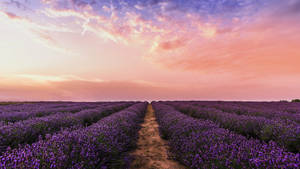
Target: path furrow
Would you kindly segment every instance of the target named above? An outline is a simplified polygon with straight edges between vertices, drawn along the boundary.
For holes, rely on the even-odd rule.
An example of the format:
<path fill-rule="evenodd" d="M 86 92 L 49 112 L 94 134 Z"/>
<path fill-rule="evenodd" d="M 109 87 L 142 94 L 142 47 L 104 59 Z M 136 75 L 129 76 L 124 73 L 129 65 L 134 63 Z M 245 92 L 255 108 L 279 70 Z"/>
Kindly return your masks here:
<path fill-rule="evenodd" d="M 159 133 L 158 124 L 157 122 L 151 105 L 149 104 L 147 108 L 147 112 L 145 118 L 145 120 L 140 131 L 139 132 L 139 139 L 137 144 L 137 148 L 132 154 L 135 158 L 131 166 L 132 169 L 141 169 L 139 168 L 146 169 L 185 169 L 185 167 L 181 165 L 177 162 L 170 159 L 168 159 L 167 150 L 168 149 L 167 142 L 160 137 Z"/>

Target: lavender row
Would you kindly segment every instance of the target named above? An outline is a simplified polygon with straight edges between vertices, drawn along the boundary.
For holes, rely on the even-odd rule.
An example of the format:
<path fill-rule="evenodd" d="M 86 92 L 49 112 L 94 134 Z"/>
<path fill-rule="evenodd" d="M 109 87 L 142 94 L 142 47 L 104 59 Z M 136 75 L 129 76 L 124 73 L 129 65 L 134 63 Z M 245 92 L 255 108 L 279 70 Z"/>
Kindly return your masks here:
<path fill-rule="evenodd" d="M 21 111 L 13 112 L 6 112 L 0 113 L 0 121 L 11 122 L 16 122 L 21 120 L 25 120 L 34 117 L 41 117 L 56 113 L 61 112 L 69 112 L 73 113 L 78 112 L 85 109 L 91 108 L 95 108 L 97 106 L 95 105 L 88 104 L 84 103 L 81 103 L 81 104 L 69 106 L 66 105 L 66 107 L 56 107 L 50 108 L 46 106 L 38 107 L 32 107 L 32 110 L 27 109 L 27 111 L 25 112 Z"/>
<path fill-rule="evenodd" d="M 45 139 L 31 145 L 27 145 L 23 148 L 15 149 L 4 153 L 0 158 L 0 168 L 4 168 L 8 169 L 13 168 L 56 168 L 60 169 L 69 168 L 83 168 L 87 169 L 102 168 L 126 168 L 129 164 L 129 157 L 126 152 L 134 147 L 138 136 L 138 131 L 140 127 L 139 123 L 142 122 L 147 103 L 138 103 L 126 109 L 107 117 L 88 127 L 83 129 L 79 129 L 71 132 L 67 131 L 50 136 Z"/>
<path fill-rule="evenodd" d="M 14 123 L 0 127 L 0 146 L 3 152 L 8 147 L 12 148 L 16 148 L 20 144 L 30 144 L 37 141 L 40 136 L 45 136 L 46 134 L 55 132 L 61 130 L 61 128 L 65 128 L 73 126 L 79 126 L 84 125 L 86 126 L 98 121 L 100 119 L 111 114 L 112 113 L 118 111 L 127 107 L 134 103 L 119 103 L 117 104 L 112 104 L 109 106 L 99 106 L 98 108 L 90 109 L 83 110 L 79 112 L 74 114 L 68 113 L 59 113 L 44 117 L 31 119 Z"/>
<path fill-rule="evenodd" d="M 199 106 L 203 107 L 207 107 L 214 108 L 224 111 L 224 112 L 233 113 L 240 115 L 256 116 L 260 116 L 272 119 L 280 119 L 290 121 L 294 121 L 298 123 L 300 123 L 300 113 L 291 113 L 291 110 L 289 112 L 287 105 L 285 107 L 281 106 L 276 106 L 276 104 L 274 103 L 280 104 L 280 102 L 263 103 L 257 102 L 252 102 L 254 103 L 248 102 L 186 102 L 188 103 Z M 279 109 L 271 108 L 270 105 L 276 107 L 280 108 Z M 300 111 L 300 106 L 298 108 Z M 294 107 L 292 110 L 295 110 Z"/>
<path fill-rule="evenodd" d="M 252 139 L 247 139 L 246 137 L 233 133 L 226 129 L 221 128 L 216 124 L 208 120 L 196 119 L 183 114 L 175 110 L 173 107 L 159 103 L 152 103 L 159 125 L 160 133 L 164 138 L 168 139 L 168 143 L 170 148 L 170 156 L 179 161 L 188 167 L 197 169 L 204 168 L 283 168 L 290 169 L 295 168 L 299 168 L 300 162 L 300 158 L 299 154 L 290 153 L 285 151 L 273 142 L 266 143 L 262 143 L 258 140 Z"/>
<path fill-rule="evenodd" d="M 293 114 L 299 114 L 300 112 L 300 103 L 292 102 L 251 102 L 233 101 L 190 101 L 188 102 L 204 105 L 216 105 L 220 104 L 222 105 L 227 104 L 241 106 L 255 109 L 260 110 L 262 109 L 273 112 L 283 112 Z"/>
<path fill-rule="evenodd" d="M 249 137 L 256 138 L 267 142 L 273 140 L 281 146 L 292 152 L 300 152 L 300 125 L 293 123 L 287 123 L 284 121 L 276 120 L 272 120 L 262 117 L 239 115 L 223 112 L 219 110 L 211 108 L 203 107 L 199 107 L 193 106 L 187 103 L 177 102 L 169 102 L 167 103 L 173 106 L 180 111 L 193 117 L 198 118 L 211 120 L 218 124 L 222 127 L 243 135 Z"/>
<path fill-rule="evenodd" d="M 5 112 L 12 112 L 23 111 L 32 110 L 32 108 L 43 107 L 48 107 L 48 108 L 56 106 L 54 107 L 57 107 L 62 105 L 66 105 L 68 103 L 48 103 L 48 104 L 40 102 L 34 103 L 25 103 L 19 102 L 21 103 L 10 104 L 4 105 L 0 105 L 0 113 Z"/>
<path fill-rule="evenodd" d="M 295 114 L 299 114 L 300 112 L 300 103 L 292 102 L 284 102 L 280 101 L 282 102 L 234 102 L 241 105 L 251 107 L 260 109 L 262 108 L 264 109 L 268 109 L 272 111 L 277 111 L 290 113 Z"/>
<path fill-rule="evenodd" d="M 42 108 L 42 109 L 51 108 L 69 107 L 73 106 L 87 104 L 91 104 L 86 102 L 85 103 L 71 102 L 39 102 L 25 103 L 19 102 L 21 103 L 12 104 L 10 105 L 0 106 L 0 113 L 7 112 L 20 112 L 33 111 L 31 110 Z"/>

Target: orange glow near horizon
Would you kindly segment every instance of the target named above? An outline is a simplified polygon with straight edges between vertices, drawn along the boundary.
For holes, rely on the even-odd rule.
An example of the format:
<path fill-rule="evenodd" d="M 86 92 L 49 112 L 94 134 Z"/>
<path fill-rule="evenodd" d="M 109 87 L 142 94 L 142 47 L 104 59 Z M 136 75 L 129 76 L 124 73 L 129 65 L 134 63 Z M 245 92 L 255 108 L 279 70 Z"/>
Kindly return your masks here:
<path fill-rule="evenodd" d="M 187 4 L 183 5 L 178 1 L 171 2 L 159 1 L 154 4 L 145 4 L 140 1 L 124 1 L 124 4 L 116 4 L 110 1 L 101 3 L 93 4 L 83 0 L 62 2 L 62 0 L 22 1 L 17 6 L 6 0 L 0 3 L 0 100 L 67 100 L 84 101 L 107 100 L 254 100 L 276 100 L 297 98 L 300 94 L 300 52 L 298 45 L 300 43 L 299 14 L 296 7 L 300 5 L 300 0 L 289 0 L 285 3 L 278 0 L 263 2 L 266 4 L 256 4 L 251 0 L 251 5 L 245 7 L 240 4 L 218 4 L 221 9 L 210 10 L 207 6 L 199 11 L 194 9 L 197 4 Z M 133 8 L 129 3 L 136 3 Z"/>

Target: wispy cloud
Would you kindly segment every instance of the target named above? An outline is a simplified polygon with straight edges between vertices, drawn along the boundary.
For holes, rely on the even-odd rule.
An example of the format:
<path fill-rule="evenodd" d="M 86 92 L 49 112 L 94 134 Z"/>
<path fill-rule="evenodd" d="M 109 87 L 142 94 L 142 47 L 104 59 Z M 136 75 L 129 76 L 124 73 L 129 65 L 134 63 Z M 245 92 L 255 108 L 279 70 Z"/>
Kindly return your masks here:
<path fill-rule="evenodd" d="M 0 23 L 8 24 L 7 31 L 13 23 L 17 29 L 29 34 L 29 40 L 33 40 L 42 46 L 39 51 L 46 50 L 42 47 L 49 48 L 48 59 L 53 56 L 52 52 L 63 60 L 61 65 L 66 64 L 65 72 L 75 72 L 79 74 L 98 74 L 110 79 L 109 74 L 116 74 L 111 80 L 87 79 L 76 76 L 59 76 L 61 69 L 56 71 L 57 76 L 49 76 L 30 74 L 20 74 L 16 77 L 23 80 L 42 91 L 49 90 L 43 96 L 54 99 L 56 94 L 61 98 L 86 98 L 101 99 L 106 97 L 111 99 L 127 95 L 131 98 L 157 98 L 160 94 L 170 98 L 181 95 L 195 96 L 200 94 L 204 97 L 226 95 L 234 97 L 234 95 L 247 95 L 254 97 L 251 92 L 265 90 L 271 92 L 278 90 L 286 91 L 284 81 L 293 82 L 289 87 L 296 89 L 294 85 L 299 83 L 292 80 L 298 78 L 300 71 L 299 65 L 300 59 L 300 53 L 297 46 L 300 42 L 299 17 L 300 0 L 268 0 L 264 1 L 250 0 L 242 0 L 204 1 L 192 0 L 188 2 L 177 0 L 172 1 L 164 0 L 134 1 L 125 0 L 119 1 L 105 0 L 101 1 L 73 0 L 53 0 L 31 1 L 31 3 L 23 3 L 26 1 L 6 0 L 1 3 L 7 6 L 0 6 Z M 131 77 L 122 77 L 125 81 L 118 81 L 118 71 L 134 67 L 138 67 Z M 33 70 L 47 72 L 46 68 L 35 67 L 31 65 L 21 70 L 25 72 Z M 8 55 L 23 55 L 8 49 L 2 52 Z M 29 6 L 34 10 L 29 13 L 19 9 L 24 9 L 23 5 Z M 24 91 L 32 91 L 33 87 L 24 84 Z M 179 82 L 181 78 L 185 78 L 188 82 Z M 155 81 L 168 81 L 167 85 Z M 15 58 L 10 60 L 10 63 L 17 63 Z M 243 91 L 242 88 L 253 89 L 248 91 Z M 151 77 L 156 80 L 144 80 Z M 58 59 L 53 63 L 57 64 L 60 60 Z M 187 85 L 178 86 L 178 83 Z M 109 92 L 114 94 L 109 97 Z M 140 58 L 146 58 L 146 62 Z M 269 89 L 273 84 L 277 85 Z M 150 66 L 149 62 L 155 64 Z M 70 62 L 74 67 L 69 66 Z M 143 71 L 148 72 L 142 75 Z M 28 47 L 24 43 L 24 48 Z M 90 65 L 95 65 L 91 69 Z M 84 66 L 88 67 L 88 72 Z M 171 79 L 168 75 L 173 75 Z M 222 80 L 217 81 L 213 78 Z M 70 55 L 75 57 L 66 57 Z"/>
<path fill-rule="evenodd" d="M 9 12 L 3 12 L 1 13 L 3 17 L 4 16 L 5 16 L 11 19 L 22 20 L 22 18 L 13 13 Z M 1 11 L 0 10 L 0 12 L 1 12 Z"/>
<path fill-rule="evenodd" d="M 86 79 L 75 76 L 49 76 L 25 74 L 18 77 L 10 77 L 10 83 L 3 83 L 5 78 L 0 77 L 0 100 L 63 100 L 86 101 L 117 100 L 172 100 L 176 99 L 187 100 L 195 99 L 210 100 L 214 99 L 231 100 L 237 99 L 246 100 L 290 99 L 298 96 L 299 92 L 295 92 L 300 83 L 293 77 L 284 77 L 271 80 L 252 82 L 240 82 L 223 84 L 195 85 L 188 84 L 183 87 L 177 86 L 163 85 L 141 80 L 129 81 L 103 81 L 95 79 Z M 288 87 L 284 84 L 280 83 L 281 80 L 293 84 Z M 21 82 L 19 78 L 25 79 Z M 15 83 L 16 80 L 20 83 Z M 5 81 L 7 82 L 7 77 Z"/>
<path fill-rule="evenodd" d="M 33 30 L 32 32 L 33 32 L 35 37 L 34 38 L 37 42 L 48 48 L 60 53 L 67 55 L 79 55 L 78 53 L 74 52 L 69 49 L 62 47 L 57 40 L 56 40 L 52 37 L 51 36 L 49 32 L 41 31 L 37 31 Z"/>
<path fill-rule="evenodd" d="M 18 74 L 14 76 L 6 77 L 7 78 L 14 79 L 21 78 L 37 82 L 42 82 L 46 83 L 53 82 L 73 81 L 78 81 L 95 82 L 101 82 L 105 81 L 98 78 L 83 78 L 78 76 L 72 75 L 59 75 L 55 76 L 53 75 L 49 75 L 31 74 Z"/>
<path fill-rule="evenodd" d="M 162 94 L 168 97 L 171 93 L 169 88 L 149 82 L 141 80 L 129 81 L 110 81 L 98 79 L 97 78 L 87 79 L 72 75 L 58 76 L 48 76 L 29 74 L 19 74 L 21 75 L 7 77 L 5 81 L 11 83 L 6 83 L 0 82 L 0 100 L 8 100 L 9 97 L 12 100 L 75 100 L 79 101 L 82 100 L 93 100 L 91 101 L 100 100 L 149 100 L 153 98 L 158 98 Z M 20 81 L 20 78 L 23 79 L 18 85 L 17 90 L 15 81 Z M 6 77 L 0 77 L 1 80 Z"/>
<path fill-rule="evenodd" d="M 67 33 L 74 32 L 70 29 L 56 26 L 51 24 L 43 25 L 35 22 L 29 19 L 24 17 L 18 16 L 16 14 L 9 12 L 1 11 L 0 9 L 0 17 L 5 20 L 9 22 L 13 23 L 17 26 L 18 25 L 22 25 L 21 29 L 22 28 L 32 36 L 37 42 L 50 49 L 52 49 L 58 52 L 70 55 L 76 55 L 77 53 L 71 51 L 63 47 L 51 36 L 51 32 L 69 32 Z"/>
<path fill-rule="evenodd" d="M 0 15 L 9 19 L 11 19 L 11 21 L 21 25 L 28 29 L 38 30 L 42 31 L 57 32 L 65 32 L 69 33 L 74 32 L 73 30 L 63 27 L 62 27 L 58 25 L 47 23 L 48 24 L 43 24 L 36 22 L 32 20 L 27 17 L 18 16 L 17 14 L 10 12 L 8 12 L 0 10 Z"/>
<path fill-rule="evenodd" d="M 60 1 L 44 1 L 52 7 L 42 10 L 45 15 L 56 19 L 70 17 L 75 18 L 74 22 L 78 22 L 82 28 L 81 34 L 88 32 L 92 33 L 100 38 L 110 40 L 117 43 L 132 44 L 148 44 L 148 50 L 144 53 L 150 61 L 171 69 L 179 69 L 206 72 L 216 72 L 225 71 L 237 74 L 244 72 L 251 72 L 255 74 L 270 74 L 273 72 L 279 72 L 291 73 L 299 71 L 294 63 L 298 62 L 297 51 L 287 42 L 293 42 L 297 43 L 297 38 L 299 31 L 291 26 L 296 21 L 296 17 L 290 17 L 289 21 L 285 21 L 284 25 L 277 23 L 273 13 L 282 13 L 285 11 L 297 11 L 299 0 L 292 0 L 285 4 L 278 1 L 274 5 L 270 10 L 265 10 L 249 15 L 251 11 L 258 9 L 258 3 L 251 0 L 245 4 L 241 0 L 235 3 L 223 2 L 214 2 L 215 8 L 212 8 L 210 2 L 193 2 L 195 6 L 207 12 L 211 11 L 215 17 L 208 20 L 199 15 L 195 12 L 193 7 L 189 7 L 187 11 L 178 2 L 160 1 L 152 1 L 148 3 L 137 3 L 134 7 L 137 11 L 132 10 L 128 7 L 122 8 L 123 15 L 116 11 L 111 1 L 110 6 L 105 5 L 101 7 L 102 12 L 107 13 L 100 15 L 97 11 L 98 8 L 92 3 L 88 3 L 84 1 L 75 1 L 64 3 L 60 3 Z M 153 8 L 153 6 L 158 6 L 161 11 L 153 14 L 154 18 L 146 19 L 138 11 L 146 11 L 148 7 Z M 218 15 L 218 11 L 224 11 L 231 16 L 228 21 Z M 281 55 L 286 55 L 289 59 L 279 64 L 281 59 L 279 59 Z"/>
<path fill-rule="evenodd" d="M 183 33 L 176 33 L 172 34 L 186 39 L 184 43 L 177 40 L 173 41 L 161 40 L 157 40 L 154 45 L 149 56 L 151 60 L 170 69 L 178 69 L 217 73 L 223 71 L 232 73 L 238 76 L 244 76 L 245 74 L 259 76 L 263 76 L 267 75 L 272 76 L 276 74 L 298 74 L 300 70 L 296 63 L 300 61 L 298 56 L 300 54 L 297 50 L 296 44 L 300 43 L 299 38 L 300 30 L 296 28 L 299 27 L 297 16 L 293 15 L 288 18 L 275 17 L 272 11 L 264 11 L 256 15 L 257 18 L 252 19 L 251 24 L 240 20 L 234 21 L 229 28 L 223 28 L 218 25 L 212 25 L 208 27 L 202 24 L 197 31 L 188 30 Z M 163 49 L 172 49 L 170 50 L 161 50 Z M 287 10 L 285 8 L 281 10 Z"/>
<path fill-rule="evenodd" d="M 11 6 L 14 6 L 18 8 L 18 9 L 25 10 L 33 10 L 27 6 L 26 3 L 30 2 L 28 1 L 30 0 L 22 0 L 21 2 L 18 0 L 2 0 L 4 1 L 0 2 L 0 4 Z"/>

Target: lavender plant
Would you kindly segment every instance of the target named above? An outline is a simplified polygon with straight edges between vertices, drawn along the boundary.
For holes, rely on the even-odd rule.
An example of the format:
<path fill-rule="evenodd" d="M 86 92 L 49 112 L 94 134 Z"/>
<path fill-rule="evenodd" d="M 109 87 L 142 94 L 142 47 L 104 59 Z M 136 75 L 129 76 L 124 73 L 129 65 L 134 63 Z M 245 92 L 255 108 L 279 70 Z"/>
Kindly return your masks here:
<path fill-rule="evenodd" d="M 299 168 L 300 162 L 300 158 L 299 154 L 290 153 L 279 147 L 275 142 L 263 143 L 261 141 L 254 139 L 248 139 L 241 135 L 233 133 L 226 129 L 221 128 L 216 124 L 208 120 L 196 119 L 178 112 L 170 106 L 159 103 L 153 103 L 153 105 L 158 122 L 161 135 L 169 141 L 170 151 L 170 156 L 178 160 L 189 168 L 201 169 L 199 168 L 281 168 Z"/>
<path fill-rule="evenodd" d="M 239 115 L 225 112 L 219 110 L 214 108 L 206 107 L 200 107 L 194 106 L 188 103 L 178 102 L 168 103 L 184 113 L 196 118 L 207 119 L 212 121 L 218 124 L 222 127 L 243 135 L 249 138 L 251 137 L 262 140 L 267 142 L 271 140 L 277 143 L 289 151 L 294 152 L 300 152 L 300 124 L 291 122 L 287 123 L 286 121 L 278 119 L 268 119 L 264 117 L 256 116 Z"/>
<path fill-rule="evenodd" d="M 124 110 L 102 119 L 96 123 L 86 128 L 79 129 L 74 131 L 67 131 L 61 132 L 52 136 L 48 135 L 47 138 L 31 145 L 27 145 L 23 148 L 14 149 L 6 152 L 0 157 L 0 168 L 56 168 L 60 169 L 71 168 L 83 168 L 87 169 L 98 168 L 125 168 L 129 166 L 129 157 L 127 152 L 134 147 L 138 136 L 138 131 L 140 127 L 139 123 L 142 122 L 145 112 L 147 103 L 138 103 Z"/>
<path fill-rule="evenodd" d="M 112 104 L 108 106 L 99 106 L 98 108 L 90 109 L 83 110 L 79 112 L 74 114 L 70 113 L 59 113 L 44 117 L 39 118 L 35 118 L 6 125 L 0 127 L 0 147 L 2 147 L 2 151 L 4 151 L 5 147 L 16 148 L 20 144 L 30 144 L 38 140 L 39 137 L 51 133 L 61 130 L 61 128 L 65 128 L 73 126 L 86 126 L 98 121 L 100 119 L 122 109 L 132 105 L 132 103 L 118 103 L 116 104 Z"/>

